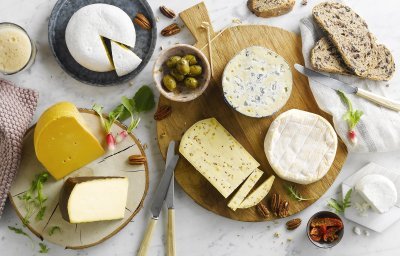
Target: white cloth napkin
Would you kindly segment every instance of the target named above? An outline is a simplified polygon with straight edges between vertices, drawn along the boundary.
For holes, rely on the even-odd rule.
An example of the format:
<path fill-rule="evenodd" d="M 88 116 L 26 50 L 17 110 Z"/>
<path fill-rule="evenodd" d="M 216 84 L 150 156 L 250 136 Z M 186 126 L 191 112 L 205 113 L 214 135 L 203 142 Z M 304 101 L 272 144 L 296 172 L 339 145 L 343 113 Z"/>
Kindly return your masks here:
<path fill-rule="evenodd" d="M 353 109 L 357 109 L 365 112 L 355 130 L 358 138 L 358 142 L 355 146 L 350 142 L 347 135 L 348 131 L 348 123 L 341 118 L 347 110 L 346 106 L 342 103 L 339 97 L 335 91 L 309 79 L 310 87 L 320 109 L 332 115 L 334 126 L 336 131 L 347 147 L 349 152 L 355 152 L 359 153 L 366 152 L 381 152 L 392 151 L 400 149 L 400 113 L 376 105 L 355 95 L 347 95 L 353 105 Z M 302 39 L 302 50 L 306 67 L 311 68 L 310 57 L 311 51 L 315 44 L 323 35 L 323 33 L 311 16 L 303 18 L 300 22 L 300 28 Z M 352 76 L 347 76 L 334 74 L 330 74 L 331 77 L 356 86 L 389 98 L 400 101 L 400 95 L 390 95 L 388 86 L 397 86 L 389 82 L 381 82 L 362 79 Z"/>

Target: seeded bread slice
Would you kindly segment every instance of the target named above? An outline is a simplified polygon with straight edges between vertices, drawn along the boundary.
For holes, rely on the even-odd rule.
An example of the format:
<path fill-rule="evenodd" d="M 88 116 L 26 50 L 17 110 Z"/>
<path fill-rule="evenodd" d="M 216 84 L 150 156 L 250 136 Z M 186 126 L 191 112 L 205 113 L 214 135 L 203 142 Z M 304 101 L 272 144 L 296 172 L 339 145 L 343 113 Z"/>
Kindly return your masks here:
<path fill-rule="evenodd" d="M 369 31 L 367 24 L 362 18 L 349 7 L 340 3 L 330 2 L 325 2 L 315 6 L 312 11 L 314 19 L 321 28 L 326 31 L 330 40 L 336 47 L 347 66 L 357 75 L 365 78 L 369 69 L 376 64 L 376 47 L 375 39 Z"/>
<path fill-rule="evenodd" d="M 313 68 L 320 71 L 333 73 L 337 73 L 347 75 L 351 75 L 353 74 L 344 62 L 338 51 L 330 41 L 326 38 L 321 38 L 316 44 L 311 53 L 311 61 Z M 368 71 L 365 76 L 367 78 L 373 80 L 389 80 L 393 76 L 395 69 L 395 65 L 393 57 L 391 53 L 386 46 L 382 45 L 377 45 L 377 53 L 376 58 L 372 67 Z"/>
<path fill-rule="evenodd" d="M 291 11 L 292 10 L 295 3 L 295 0 L 248 0 L 247 4 L 250 11 L 254 13 L 256 16 L 265 18 L 283 15 Z"/>

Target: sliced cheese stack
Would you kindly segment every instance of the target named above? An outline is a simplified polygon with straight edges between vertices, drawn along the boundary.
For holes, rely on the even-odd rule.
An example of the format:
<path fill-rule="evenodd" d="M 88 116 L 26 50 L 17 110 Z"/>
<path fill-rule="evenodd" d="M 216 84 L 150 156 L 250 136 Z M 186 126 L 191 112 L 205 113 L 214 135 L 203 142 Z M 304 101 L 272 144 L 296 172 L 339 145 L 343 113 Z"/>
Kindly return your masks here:
<path fill-rule="evenodd" d="M 266 197 L 269 192 L 270 191 L 276 177 L 272 175 L 258 187 L 248 196 L 243 200 L 238 208 L 249 208 L 254 206 L 258 204 L 262 199 Z"/>
<path fill-rule="evenodd" d="M 55 179 L 60 179 L 72 172 L 96 159 L 105 153 L 99 142 L 86 127 L 85 123 L 77 108 L 72 103 L 66 102 L 60 102 L 46 110 L 39 119 L 35 128 L 34 135 L 34 145 L 37 158 Z"/>
<path fill-rule="evenodd" d="M 66 28 L 65 38 L 68 49 L 74 59 L 81 65 L 90 70 L 98 72 L 105 72 L 114 70 L 113 63 L 104 43 L 103 38 L 109 39 L 133 48 L 135 46 L 136 36 L 135 29 L 132 21 L 128 15 L 121 9 L 112 5 L 104 4 L 91 4 L 79 9 L 71 18 Z"/>
<path fill-rule="evenodd" d="M 253 46 L 240 51 L 226 66 L 223 74 L 222 83 L 224 96 L 227 102 L 237 111 L 247 116 L 259 118 L 269 116 L 276 112 L 284 106 L 288 100 L 290 96 L 292 88 L 292 76 L 290 68 L 286 61 L 276 53 L 266 48 L 258 46 Z"/>
<path fill-rule="evenodd" d="M 183 136 L 180 143 L 179 151 L 226 199 L 229 195 L 260 165 L 235 139 L 215 118 L 209 118 L 198 122 L 189 128 Z"/>
<path fill-rule="evenodd" d="M 59 203 L 62 216 L 65 220 L 71 223 L 79 223 L 99 221 L 120 219 L 124 218 L 128 192 L 128 178 L 122 177 L 77 177 L 73 178 L 68 178 L 61 189 Z"/>
<path fill-rule="evenodd" d="M 125 46 L 114 41 L 111 41 L 111 46 L 113 63 L 117 74 L 119 76 L 123 76 L 128 74 L 137 68 L 140 64 L 142 60 L 133 52 L 128 48 Z"/>
<path fill-rule="evenodd" d="M 370 174 L 365 176 L 358 181 L 355 186 L 356 191 L 363 197 L 363 199 L 369 203 L 376 212 L 383 213 L 387 212 L 397 203 L 397 191 L 395 186 L 393 182 L 388 178 L 382 175 L 376 174 Z"/>
<path fill-rule="evenodd" d="M 264 147 L 267 158 L 271 166 L 277 175 L 283 179 L 300 184 L 310 184 L 322 178 L 329 170 L 335 158 L 338 143 L 337 136 L 333 128 L 329 122 L 321 116 L 311 113 L 295 109 L 292 109 L 278 116 L 271 124 L 266 136 L 264 143 Z"/>

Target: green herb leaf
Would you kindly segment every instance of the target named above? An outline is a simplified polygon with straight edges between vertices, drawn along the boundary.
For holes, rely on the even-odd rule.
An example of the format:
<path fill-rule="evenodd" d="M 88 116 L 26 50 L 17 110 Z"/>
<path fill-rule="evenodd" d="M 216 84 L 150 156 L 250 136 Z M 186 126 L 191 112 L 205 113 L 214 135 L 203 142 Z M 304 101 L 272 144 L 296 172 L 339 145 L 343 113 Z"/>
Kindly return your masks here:
<path fill-rule="evenodd" d="M 49 249 L 46 244 L 40 242 L 39 244 L 40 248 L 39 253 L 48 253 L 49 251 Z"/>
<path fill-rule="evenodd" d="M 103 128 L 106 130 L 106 122 L 102 114 L 103 110 L 103 107 L 102 106 L 98 104 L 94 104 L 92 108 L 92 110 L 94 110 L 99 116 L 100 117 Z"/>
<path fill-rule="evenodd" d="M 349 208 L 351 205 L 351 197 L 352 189 L 350 189 L 346 194 L 343 200 L 340 202 L 335 199 L 331 198 L 332 199 L 328 200 L 328 206 L 335 210 L 337 214 L 338 213 L 344 213 L 346 208 Z"/>
<path fill-rule="evenodd" d="M 347 107 L 348 108 L 347 112 L 343 115 L 343 119 L 347 122 L 350 129 L 351 130 L 353 130 L 356 126 L 357 124 L 360 120 L 363 113 L 362 111 L 358 110 L 353 111 L 353 107 L 351 102 L 349 98 L 341 91 L 337 91 L 338 94 L 343 102 Z"/>
<path fill-rule="evenodd" d="M 138 113 L 148 111 L 154 108 L 155 104 L 154 95 L 152 91 L 149 86 L 145 85 L 138 90 L 133 98 L 133 99 L 135 103 L 136 110 Z"/>
<path fill-rule="evenodd" d="M 294 186 L 286 186 L 287 189 L 290 196 L 294 199 L 298 201 L 305 201 L 314 200 L 314 198 L 306 198 L 302 197 L 302 196 L 297 190 Z"/>
<path fill-rule="evenodd" d="M 124 96 L 123 96 L 121 100 L 122 105 L 124 106 L 126 110 L 130 113 L 131 118 L 131 122 L 127 130 L 127 132 L 131 132 L 132 130 L 136 128 L 140 121 L 140 118 L 137 111 L 136 110 L 135 106 L 132 104 L 131 105 L 131 100 L 130 100 Z"/>
<path fill-rule="evenodd" d="M 15 232 L 17 234 L 23 235 L 24 236 L 28 238 L 32 241 L 34 240 L 30 237 L 32 236 L 30 236 L 20 228 L 9 226 L 8 225 L 8 229 Z"/>
<path fill-rule="evenodd" d="M 51 236 L 57 231 L 61 233 L 62 232 L 60 227 L 58 226 L 52 226 L 49 231 L 48 233 L 50 237 Z"/>
<path fill-rule="evenodd" d="M 346 194 L 344 199 L 343 202 L 343 209 L 345 209 L 351 206 L 351 196 L 353 189 L 350 189 Z"/>
<path fill-rule="evenodd" d="M 124 108 L 123 106 L 119 106 L 109 113 L 108 118 L 108 122 L 106 119 L 106 130 L 107 134 L 110 133 L 112 125 L 117 120 L 124 110 Z"/>

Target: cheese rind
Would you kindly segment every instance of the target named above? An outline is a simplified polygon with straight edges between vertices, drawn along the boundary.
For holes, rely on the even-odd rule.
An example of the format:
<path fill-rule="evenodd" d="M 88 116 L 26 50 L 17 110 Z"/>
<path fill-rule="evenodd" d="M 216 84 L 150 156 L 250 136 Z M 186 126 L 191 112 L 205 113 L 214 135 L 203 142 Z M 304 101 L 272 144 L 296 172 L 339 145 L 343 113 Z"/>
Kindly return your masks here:
<path fill-rule="evenodd" d="M 248 196 L 241 203 L 238 208 L 248 208 L 252 207 L 256 205 L 268 195 L 269 191 L 270 191 L 275 179 L 275 175 L 272 175 L 258 187 Z"/>
<path fill-rule="evenodd" d="M 245 198 L 261 177 L 264 172 L 258 169 L 256 169 L 245 181 L 241 186 L 239 189 L 229 202 L 227 207 L 231 208 L 233 211 L 237 211 L 236 210 Z"/>
<path fill-rule="evenodd" d="M 108 56 L 102 37 L 121 43 L 133 48 L 135 46 L 136 38 L 135 28 L 131 19 L 123 10 L 115 6 L 107 4 L 93 4 L 83 7 L 74 13 L 67 25 L 65 33 L 65 38 L 67 47 L 73 58 L 82 66 L 90 70 L 98 72 L 106 72 L 114 69 L 110 56 Z"/>
<path fill-rule="evenodd" d="M 376 212 L 383 213 L 387 212 L 397 203 L 397 191 L 395 186 L 393 182 L 385 176 L 377 174 L 370 174 L 365 176 L 358 181 L 355 186 L 355 190 L 363 197 L 363 199 L 369 203 Z"/>
<path fill-rule="evenodd" d="M 124 177 L 76 177 L 72 178 L 68 178 L 61 189 L 60 196 L 59 205 L 63 218 L 70 223 L 80 223 L 111 220 L 120 219 L 124 218 L 126 204 L 127 200 L 129 183 L 128 178 Z"/>
<path fill-rule="evenodd" d="M 111 42 L 111 47 L 113 63 L 115 68 L 115 70 L 118 76 L 123 76 L 128 74 L 134 70 L 139 66 L 142 61 L 135 53 L 128 48 L 116 42 L 112 41 Z"/>
<path fill-rule="evenodd" d="M 335 158 L 338 141 L 335 131 L 329 122 L 321 116 L 309 112 L 293 109 L 280 114 L 271 124 L 264 141 L 264 149 L 268 160 L 275 173 L 282 179 L 301 184 L 309 184 L 319 180 L 328 172 Z"/>
<path fill-rule="evenodd" d="M 210 118 L 199 121 L 193 125 L 186 131 L 181 140 L 179 150 L 182 155 L 226 198 L 260 165 L 215 118 Z"/>
<path fill-rule="evenodd" d="M 253 46 L 240 51 L 226 66 L 223 74 L 222 83 L 224 96 L 226 100 L 234 109 L 243 114 L 252 117 L 265 117 L 271 115 L 283 107 L 289 99 L 292 88 L 292 74 L 289 66 L 285 59 L 276 53 L 266 48 L 259 46 Z"/>
<path fill-rule="evenodd" d="M 85 123 L 78 110 L 72 103 L 66 102 L 60 102 L 51 107 L 43 113 L 39 119 L 34 132 L 34 142 L 35 152 L 38 159 L 54 178 L 58 180 L 103 155 L 105 152 L 99 142 L 86 127 Z"/>

